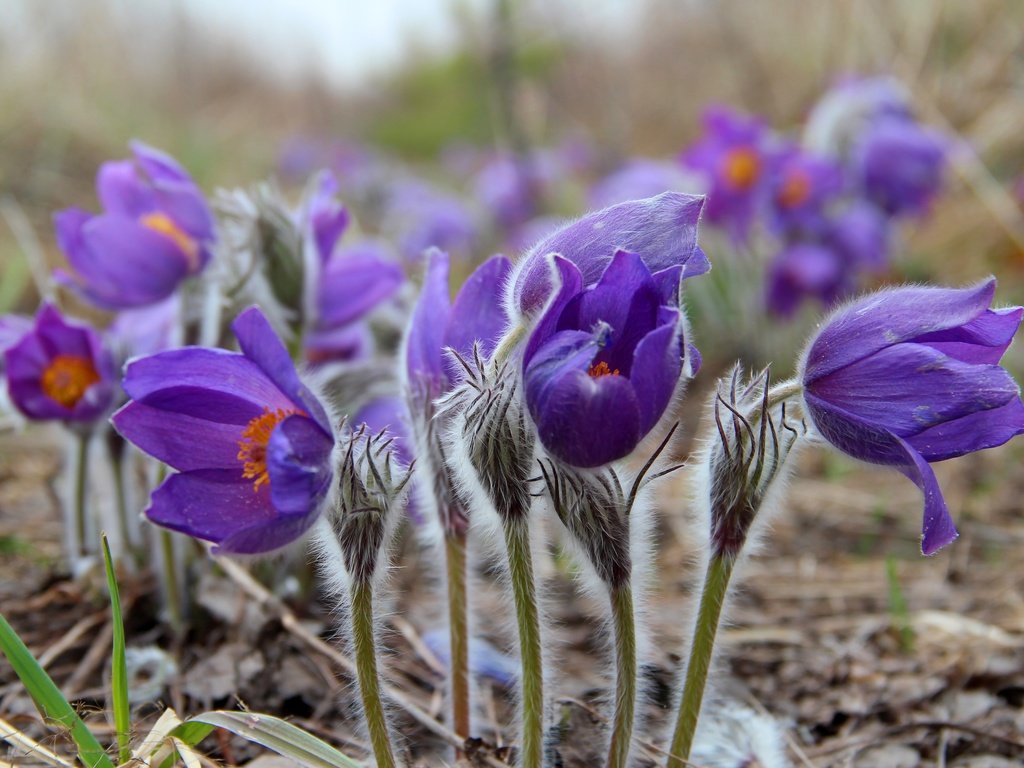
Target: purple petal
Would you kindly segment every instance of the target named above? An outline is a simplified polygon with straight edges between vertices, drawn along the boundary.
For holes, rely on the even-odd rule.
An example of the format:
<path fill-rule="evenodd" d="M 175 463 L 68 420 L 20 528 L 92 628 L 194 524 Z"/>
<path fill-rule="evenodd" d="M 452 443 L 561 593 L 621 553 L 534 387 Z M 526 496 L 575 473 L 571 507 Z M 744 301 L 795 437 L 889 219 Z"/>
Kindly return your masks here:
<path fill-rule="evenodd" d="M 667 192 L 652 198 L 627 202 L 590 214 L 550 235 L 537 244 L 525 257 L 513 290 L 517 306 L 524 312 L 529 313 L 540 309 L 551 290 L 550 276 L 543 258 L 548 254 L 558 253 L 578 266 L 585 286 L 596 282 L 617 250 L 626 250 L 641 255 L 652 272 L 688 262 L 696 251 L 697 223 L 704 204 L 704 197 L 672 192 Z"/>
<path fill-rule="evenodd" d="M 293 515 L 313 515 L 326 491 L 331 477 L 330 456 L 334 440 L 314 421 L 304 416 L 293 415 L 285 419 L 275 428 L 267 445 L 267 466 L 273 505 L 280 512 Z"/>
<path fill-rule="evenodd" d="M 541 318 L 537 323 L 528 341 L 524 352 L 523 361 L 524 367 L 528 364 L 539 346 L 556 331 L 561 314 L 571 300 L 581 292 L 584 286 L 582 275 L 577 267 L 570 261 L 558 255 L 553 255 L 544 259 L 544 265 L 555 277 L 555 282 L 548 278 L 548 285 L 558 282 L 557 292 L 552 296 Z"/>
<path fill-rule="evenodd" d="M 319 424 L 324 431 L 330 433 L 330 422 L 320 402 L 301 381 L 287 350 L 259 308 L 253 305 L 237 316 L 232 326 L 241 348 L 246 357 L 253 361 L 279 390 L 291 399 L 292 403 L 304 411 Z"/>
<path fill-rule="evenodd" d="M 992 300 L 995 289 L 995 278 L 990 279 L 970 288 L 956 289 L 929 287 L 906 287 L 889 289 L 873 293 L 840 308 L 822 323 L 822 329 L 813 339 L 807 351 L 803 367 L 803 381 L 807 384 L 890 346 L 931 333 L 949 330 L 967 324 L 986 311 Z"/>
<path fill-rule="evenodd" d="M 123 437 L 148 454 L 180 471 L 214 468 L 229 469 L 235 472 L 240 482 L 242 475 L 242 462 L 237 458 L 243 429 L 239 424 L 221 423 L 132 401 L 121 408 L 111 419 L 112 424 Z"/>
<path fill-rule="evenodd" d="M 630 380 L 621 375 L 590 376 L 588 372 L 598 347 L 593 335 L 578 331 L 563 331 L 551 337 L 537 352 L 524 372 L 527 405 L 538 430 L 538 436 L 548 452 L 566 463 L 579 467 L 596 467 L 624 457 L 632 451 L 642 437 L 640 406 Z"/>
<path fill-rule="evenodd" d="M 904 451 L 908 461 L 905 465 L 899 468 L 901 472 L 915 483 L 924 494 L 924 502 L 921 551 L 926 557 L 935 554 L 938 550 L 954 541 L 959 536 L 946 504 L 940 487 L 931 467 L 918 452 L 900 438 L 895 438 L 896 442 Z"/>
<path fill-rule="evenodd" d="M 636 346 L 630 377 L 640 409 L 640 431 L 644 436 L 658 423 L 676 390 L 682 369 L 682 357 L 679 315 L 678 311 L 665 309 L 661 326 L 647 334 Z"/>
<path fill-rule="evenodd" d="M 294 403 L 280 391 L 255 363 L 240 354 L 218 349 L 187 347 L 133 360 L 127 365 L 122 385 L 129 397 L 161 410 L 172 411 L 198 418 L 227 424 L 244 425 L 267 408 L 273 410 L 294 408 Z"/>
<path fill-rule="evenodd" d="M 465 357 L 471 356 L 474 342 L 480 341 L 481 352 L 486 358 L 491 355 L 501 335 L 509 325 L 502 299 L 506 283 L 512 270 L 511 262 L 505 256 L 495 255 L 476 268 L 460 289 L 453 304 L 444 336 L 444 346 L 449 347 Z"/>
<path fill-rule="evenodd" d="M 444 334 L 451 311 L 449 288 L 449 256 L 441 250 L 433 248 L 427 252 L 428 265 L 418 301 L 409 322 L 409 330 L 406 343 L 406 366 L 410 379 L 424 381 L 437 394 L 444 385 L 446 375 L 442 353 L 444 345 Z"/>
<path fill-rule="evenodd" d="M 330 172 L 323 172 L 317 182 L 317 186 L 308 204 L 307 212 L 310 226 L 321 262 L 326 263 L 331 257 L 337 244 L 348 225 L 349 217 L 347 209 L 340 203 L 334 199 L 338 186 L 336 179 Z"/>
<path fill-rule="evenodd" d="M 1008 347 L 1019 327 L 1024 313 L 1024 308 L 1012 307 L 995 310 L 987 310 L 975 319 L 961 326 L 916 337 L 912 341 L 934 348 L 949 356 L 968 363 L 980 363 L 997 364 Z"/>
<path fill-rule="evenodd" d="M 969 414 L 958 419 L 953 419 L 924 430 L 906 439 L 909 444 L 928 461 L 933 462 L 952 458 L 976 451 L 1000 446 L 1024 431 L 1024 405 L 1017 396 L 1002 406 Z"/>
<path fill-rule="evenodd" d="M 362 317 L 383 301 L 393 296 L 405 279 L 402 266 L 383 257 L 376 243 L 369 241 L 364 244 L 355 244 L 335 253 L 322 269 L 317 288 L 317 329 L 322 331 L 350 323 Z"/>
<path fill-rule="evenodd" d="M 975 412 L 999 407 L 1018 396 L 1017 384 L 1007 372 L 995 365 L 974 365 L 955 360 L 928 346 L 906 343 L 886 348 L 807 385 L 807 390 L 816 397 L 855 415 L 864 422 L 876 425 L 902 437 L 909 437 L 925 429 Z"/>
<path fill-rule="evenodd" d="M 136 219 L 156 208 L 155 196 L 150 186 L 140 178 L 136 165 L 130 160 L 107 162 L 101 165 L 96 179 L 97 194 L 106 214 L 118 214 L 131 219 Z"/>
<path fill-rule="evenodd" d="M 150 179 L 154 181 L 169 182 L 191 182 L 191 178 L 181 165 L 169 155 L 138 140 L 132 140 L 129 145 L 136 160 Z"/>

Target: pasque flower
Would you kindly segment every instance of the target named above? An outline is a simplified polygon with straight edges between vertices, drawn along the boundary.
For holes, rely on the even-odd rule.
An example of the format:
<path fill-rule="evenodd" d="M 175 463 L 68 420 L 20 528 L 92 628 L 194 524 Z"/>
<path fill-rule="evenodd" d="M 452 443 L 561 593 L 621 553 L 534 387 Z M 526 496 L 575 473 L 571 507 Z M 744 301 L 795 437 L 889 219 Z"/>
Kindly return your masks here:
<path fill-rule="evenodd" d="M 828 244 L 809 241 L 797 241 L 783 247 L 769 266 L 766 299 L 767 308 L 774 314 L 781 317 L 791 317 L 805 299 L 812 296 L 828 306 L 834 303 L 849 286 L 853 276 L 842 253 Z"/>
<path fill-rule="evenodd" d="M 10 399 L 27 418 L 38 420 L 58 420 L 77 423 L 95 422 L 111 407 L 116 387 L 114 359 L 98 332 L 86 324 L 65 319 L 53 305 L 46 303 L 39 311 L 32 326 L 26 329 L 19 322 L 20 337 L 4 352 L 4 365 Z"/>
<path fill-rule="evenodd" d="M 97 216 L 75 207 L 59 212 L 54 219 L 58 242 L 72 268 L 72 273 L 57 271 L 56 278 L 99 307 L 106 309 L 122 309 L 152 304 L 170 296 L 184 279 L 201 271 L 209 261 L 211 244 L 214 236 L 213 219 L 201 192 L 183 168 L 170 157 L 139 142 L 132 142 L 133 159 L 109 162 L 102 165 L 97 176 L 97 193 L 104 210 Z"/>
<path fill-rule="evenodd" d="M 826 208 L 843 189 L 843 176 L 841 167 L 830 158 L 805 152 L 795 147 L 789 147 L 777 156 L 770 181 L 772 213 L 777 227 L 783 231 L 819 232 L 825 225 Z"/>
<path fill-rule="evenodd" d="M 654 197 L 624 202 L 589 214 L 554 231 L 535 245 L 519 263 L 508 294 L 511 311 L 531 316 L 542 308 L 554 289 L 548 254 L 557 254 L 575 266 L 585 287 L 596 284 L 618 248 L 638 254 L 649 270 L 655 272 L 676 266 L 682 267 L 681 278 L 702 274 L 711 268 L 706 256 L 697 244 L 697 226 L 704 204 L 704 197 L 676 192 L 665 192 Z"/>
<path fill-rule="evenodd" d="M 261 553 L 282 547 L 300 536 L 315 522 L 332 477 L 330 457 L 334 442 L 330 421 L 320 402 L 300 380 L 286 349 L 258 308 L 252 307 L 238 316 L 233 325 L 242 352 L 193 347 L 167 351 L 134 360 L 127 366 L 122 386 L 132 400 L 111 418 L 116 430 L 142 450 L 178 470 L 155 491 L 145 515 L 156 524 L 216 543 L 220 551 L 231 553 Z"/>
<path fill-rule="evenodd" d="M 685 320 L 676 305 L 683 266 L 677 265 L 653 274 L 640 256 L 619 249 L 595 286 L 586 288 L 580 268 L 560 256 L 552 257 L 560 278 L 560 287 L 528 341 L 523 356 L 526 405 L 537 427 L 540 440 L 550 454 L 569 465 L 586 468 L 600 466 L 627 456 L 658 422 L 675 393 L 681 375 L 692 365 L 692 357 L 686 353 Z"/>
<path fill-rule="evenodd" d="M 936 132 L 920 125 L 909 118 L 888 117 L 877 121 L 864 133 L 854 150 L 855 171 L 858 175 L 868 198 L 892 215 L 925 213 L 932 200 L 941 189 L 946 157 L 946 141 Z"/>
<path fill-rule="evenodd" d="M 1024 308 L 990 309 L 996 284 L 993 278 L 971 288 L 902 287 L 871 294 L 837 310 L 822 326 L 807 348 L 799 368 L 807 414 L 822 437 L 838 449 L 858 459 L 896 467 L 920 488 L 924 494 L 923 553 L 932 554 L 958 536 L 930 463 L 1001 445 L 1024 430 L 1024 409 L 1015 380 L 997 364 L 1020 325 Z"/>

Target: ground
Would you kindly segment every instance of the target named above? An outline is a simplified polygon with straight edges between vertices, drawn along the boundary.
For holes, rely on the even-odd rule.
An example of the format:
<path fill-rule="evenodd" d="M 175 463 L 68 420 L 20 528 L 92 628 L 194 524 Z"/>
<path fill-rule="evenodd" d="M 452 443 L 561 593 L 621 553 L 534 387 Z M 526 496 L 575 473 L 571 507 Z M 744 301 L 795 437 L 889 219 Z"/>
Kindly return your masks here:
<path fill-rule="evenodd" d="M 963 535 L 935 558 L 915 553 L 921 503 L 916 487 L 895 473 L 854 464 L 811 449 L 802 456 L 785 508 L 776 511 L 756 553 L 743 567 L 722 638 L 716 686 L 717 700 L 771 713 L 785 730 L 790 760 L 796 766 L 1004 768 L 1024 761 L 1024 532 L 1021 521 L 1021 450 L 1010 446 L 940 465 L 938 473 Z M 356 757 L 363 757 L 364 743 L 351 719 L 353 690 L 336 632 L 336 618 L 324 596 L 291 579 L 280 603 L 237 567 L 222 569 L 196 565 L 195 601 L 188 630 L 178 633 L 160 616 L 156 576 L 144 569 L 121 574 L 130 647 L 159 646 L 176 660 L 178 671 L 136 706 L 136 729 L 143 733 L 168 704 L 183 716 L 207 709 L 241 707 L 282 715 Z M 60 567 L 61 530 L 53 482 L 63 456 L 51 432 L 31 432 L 0 441 L 0 609 L 104 740 L 113 730 L 105 715 L 110 635 L 107 600 L 97 578 L 70 580 Z M 608 694 L 600 600 L 581 593 L 564 560 L 553 560 L 544 567 L 544 588 L 558 654 L 549 686 L 555 697 L 553 737 L 558 758 L 565 767 L 600 765 L 601 700 Z M 657 583 L 648 604 L 651 645 L 645 677 L 650 685 L 639 765 L 651 765 L 647 739 L 665 719 L 695 575 L 690 564 L 695 552 L 684 521 L 685 477 L 680 476 L 661 490 Z M 441 667 L 421 640 L 437 615 L 426 557 L 406 536 L 391 583 L 393 599 L 384 622 L 389 681 L 411 702 L 433 715 L 443 712 Z M 508 758 L 509 691 L 485 681 L 480 688 L 476 757 Z M 66 755 L 67 745 L 44 728 L 9 666 L 0 663 L 0 718 Z M 444 765 L 445 742 L 397 708 L 394 718 L 416 765 Z M 481 611 L 477 628 L 499 646 L 507 646 L 506 620 L 494 581 L 482 571 L 473 592 Z M 220 734 L 203 742 L 203 750 L 222 764 L 276 765 L 275 760 L 239 738 Z M 268 566 L 246 565 L 265 583 L 282 585 L 281 575 L 296 564 L 279 561 Z M 37 764 L 12 746 L 5 758 L 21 765 Z"/>

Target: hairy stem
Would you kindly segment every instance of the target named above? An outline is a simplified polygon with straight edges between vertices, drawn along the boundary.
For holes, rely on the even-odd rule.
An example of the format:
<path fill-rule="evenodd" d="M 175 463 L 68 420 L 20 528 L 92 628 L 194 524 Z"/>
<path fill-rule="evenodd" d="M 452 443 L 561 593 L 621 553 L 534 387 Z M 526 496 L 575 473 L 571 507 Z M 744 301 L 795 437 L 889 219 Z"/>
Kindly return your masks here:
<path fill-rule="evenodd" d="M 72 499 L 76 539 L 74 556 L 81 558 L 86 556 L 88 552 L 87 492 L 89 446 L 90 437 L 88 433 L 82 432 L 77 434 L 77 443 L 74 458 L 75 465 L 73 478 Z"/>
<path fill-rule="evenodd" d="M 356 673 L 371 744 L 378 768 L 395 768 L 396 762 L 393 753 L 380 687 L 375 641 L 372 582 L 357 580 L 351 585 L 351 616 Z"/>
<path fill-rule="evenodd" d="M 456 733 L 463 737 L 470 737 L 470 709 L 469 644 L 467 597 L 466 537 L 465 533 L 446 532 L 445 539 L 450 639 L 450 672 L 453 720 L 452 724 Z"/>
<path fill-rule="evenodd" d="M 688 762 L 700 712 L 722 609 L 735 562 L 735 557 L 713 554 L 707 568 L 686 673 L 685 682 L 676 721 L 667 768 L 685 768 Z"/>
<path fill-rule="evenodd" d="M 610 599 L 614 634 L 616 687 L 612 734 L 607 761 L 608 768 L 625 768 L 629 757 L 634 723 L 637 679 L 637 648 L 635 626 L 634 603 L 631 589 L 628 585 L 610 588 Z"/>
<path fill-rule="evenodd" d="M 163 571 L 164 592 L 169 621 L 174 632 L 179 635 L 184 631 L 184 619 L 182 609 L 181 591 L 179 587 L 177 563 L 173 538 L 171 532 L 161 528 L 158 533 L 161 550 L 161 563 Z"/>
<path fill-rule="evenodd" d="M 128 508 L 126 494 L 126 485 L 124 455 L 123 446 L 110 445 L 109 453 L 114 486 L 116 511 L 118 528 L 124 552 L 134 554 L 133 560 L 137 566 L 142 565 L 139 552 L 134 550 L 128 520 Z"/>
<path fill-rule="evenodd" d="M 522 670 L 521 687 L 521 747 L 518 765 L 522 768 L 541 768 L 543 760 L 543 678 L 542 655 L 535 580 L 529 537 L 529 529 L 525 520 L 504 522 L 504 529 L 519 638 Z"/>

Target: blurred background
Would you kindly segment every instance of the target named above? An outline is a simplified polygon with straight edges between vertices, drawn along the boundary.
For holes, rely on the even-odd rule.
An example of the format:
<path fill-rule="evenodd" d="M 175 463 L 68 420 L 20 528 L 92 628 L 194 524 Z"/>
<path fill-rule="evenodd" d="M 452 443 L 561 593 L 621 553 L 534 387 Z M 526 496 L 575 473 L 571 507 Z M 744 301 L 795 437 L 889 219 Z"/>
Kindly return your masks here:
<path fill-rule="evenodd" d="M 699 135 L 701 112 L 715 102 L 761 116 L 777 131 L 795 133 L 821 95 L 843 76 L 893 75 L 908 88 L 919 120 L 955 138 L 945 189 L 928 214 L 903 229 L 895 265 L 885 280 L 922 279 L 965 283 L 995 272 L 1001 276 L 1000 300 L 1023 300 L 1024 241 L 1020 175 L 1024 158 L 1024 5 L 988 0 L 968 3 L 919 0 L 754 3 L 741 0 L 520 0 L 389 0 L 371 3 L 348 0 L 220 0 L 81 0 L 72 4 L 3 0 L 0 29 L 0 311 L 33 311 L 48 268 L 61 262 L 50 224 L 53 212 L 70 204 L 95 209 L 94 175 L 101 162 L 126 155 L 129 140 L 138 138 L 177 157 L 207 192 L 275 176 L 286 190 L 297 191 L 316 167 L 329 164 L 340 177 L 343 200 L 352 157 L 374 151 L 436 180 L 457 196 L 474 197 L 472 157 L 488 152 L 552 148 L 581 157 L 591 182 L 632 156 L 672 161 Z M 570 189 L 547 203 L 554 214 L 575 215 L 586 208 L 584 192 Z M 513 243 L 484 240 L 475 243 L 474 260 Z"/>

